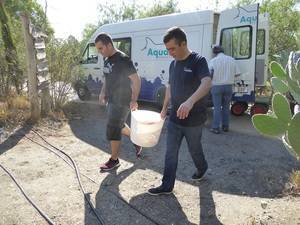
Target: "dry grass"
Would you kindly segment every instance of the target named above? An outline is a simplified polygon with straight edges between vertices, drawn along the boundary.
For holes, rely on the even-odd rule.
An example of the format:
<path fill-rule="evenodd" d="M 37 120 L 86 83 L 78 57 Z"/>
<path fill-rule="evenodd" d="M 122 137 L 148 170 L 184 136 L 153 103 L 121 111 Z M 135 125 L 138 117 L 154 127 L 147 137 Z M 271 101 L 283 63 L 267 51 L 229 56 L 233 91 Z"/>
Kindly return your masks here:
<path fill-rule="evenodd" d="M 13 93 L 8 97 L 0 99 L 0 126 L 3 126 L 7 128 L 5 129 L 10 129 L 26 121 L 30 118 L 30 104 L 26 96 L 19 96 Z"/>
<path fill-rule="evenodd" d="M 14 110 L 18 109 L 25 110 L 30 108 L 30 103 L 27 98 L 28 97 L 22 96 L 12 96 L 14 97 L 9 97 L 7 101 L 9 108 Z"/>
<path fill-rule="evenodd" d="M 300 170 L 296 170 L 298 171 L 293 171 L 293 173 L 291 174 L 289 182 L 286 185 L 284 192 L 284 194 L 288 195 L 299 196 L 300 196 Z"/>
<path fill-rule="evenodd" d="M 5 102 L 0 102 L 0 124 L 1 122 L 3 123 L 7 120 L 9 115 L 7 103 Z"/>
<path fill-rule="evenodd" d="M 293 185 L 296 191 L 297 189 L 298 193 L 299 195 L 300 193 L 300 170 L 296 171 L 294 171 L 291 176 L 291 182 Z"/>

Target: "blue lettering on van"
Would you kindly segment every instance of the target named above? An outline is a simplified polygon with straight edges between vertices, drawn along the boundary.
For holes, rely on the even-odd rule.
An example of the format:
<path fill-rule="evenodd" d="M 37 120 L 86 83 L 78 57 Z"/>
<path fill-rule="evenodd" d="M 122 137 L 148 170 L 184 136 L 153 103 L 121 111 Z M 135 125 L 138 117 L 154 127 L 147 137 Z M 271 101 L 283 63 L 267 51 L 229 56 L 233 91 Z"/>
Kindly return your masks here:
<path fill-rule="evenodd" d="M 147 56 L 153 56 L 157 58 L 160 57 L 164 57 L 168 56 L 168 52 L 165 48 L 164 50 L 160 49 L 155 49 L 149 48 L 148 51 Z"/>
<path fill-rule="evenodd" d="M 242 16 L 240 20 L 240 24 L 241 23 L 253 24 L 256 23 L 257 19 L 257 16 L 251 16 L 245 17 L 247 16 Z"/>

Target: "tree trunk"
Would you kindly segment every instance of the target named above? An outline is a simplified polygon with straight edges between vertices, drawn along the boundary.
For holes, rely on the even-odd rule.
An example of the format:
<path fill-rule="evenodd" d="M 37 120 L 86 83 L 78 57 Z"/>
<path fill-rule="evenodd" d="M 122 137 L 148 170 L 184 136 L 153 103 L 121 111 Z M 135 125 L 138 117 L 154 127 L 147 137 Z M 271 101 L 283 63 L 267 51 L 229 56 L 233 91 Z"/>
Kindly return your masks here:
<path fill-rule="evenodd" d="M 43 117 L 44 117 L 48 116 L 51 111 L 51 98 L 49 88 L 48 86 L 42 89 L 41 106 L 41 113 Z"/>
<path fill-rule="evenodd" d="M 27 15 L 23 13 L 20 15 L 23 26 L 23 30 L 25 42 L 26 50 L 27 71 L 28 77 L 28 84 L 29 98 L 31 105 L 31 120 L 32 122 L 36 122 L 40 117 L 40 107 L 38 95 L 37 74 L 37 70 L 36 55 L 34 46 L 34 42 L 29 30 L 29 19 Z"/>

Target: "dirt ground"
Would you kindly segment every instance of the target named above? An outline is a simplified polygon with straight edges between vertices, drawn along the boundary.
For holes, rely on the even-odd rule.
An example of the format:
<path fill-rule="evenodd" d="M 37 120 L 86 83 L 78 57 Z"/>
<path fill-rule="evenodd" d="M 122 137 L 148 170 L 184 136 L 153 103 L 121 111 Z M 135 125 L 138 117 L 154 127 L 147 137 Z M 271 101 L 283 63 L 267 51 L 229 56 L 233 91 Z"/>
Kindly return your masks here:
<path fill-rule="evenodd" d="M 96 104 L 76 102 L 68 116 L 69 120 L 63 127 L 58 128 L 41 125 L 37 127 L 23 127 L 0 145 L 0 163 L 12 172 L 30 198 L 57 224 L 66 225 L 94 225 L 99 224 L 81 192 L 73 169 L 54 154 L 42 147 L 33 143 L 24 136 L 30 137 L 37 141 L 42 142 L 30 129 L 37 130 L 51 143 L 71 155 L 76 162 L 81 172 L 94 179 L 96 184 L 82 176 L 81 180 L 86 192 L 106 225 L 195 225 L 300 225 L 300 198 L 284 195 L 283 191 L 288 183 L 289 177 L 294 169 L 300 169 L 299 163 L 286 150 L 280 140 L 263 137 L 256 133 L 248 115 L 233 118 L 230 132 L 216 135 L 209 132 L 209 121 L 205 127 L 203 133 L 203 146 L 209 166 L 207 176 L 201 182 L 192 182 L 191 177 L 195 169 L 188 153 L 186 143 L 183 143 L 180 153 L 174 194 L 166 196 L 151 196 L 146 193 L 148 189 L 160 184 L 163 173 L 166 130 L 164 128 L 158 145 L 152 148 L 144 149 L 142 158 L 137 160 L 131 142 L 124 137 L 120 157 L 121 165 L 118 170 L 107 173 L 99 173 L 98 165 L 107 160 L 110 154 L 108 143 L 105 139 L 105 110 Z M 0 225 L 42 225 L 47 223 L 27 201 L 9 177 L 0 168 Z"/>

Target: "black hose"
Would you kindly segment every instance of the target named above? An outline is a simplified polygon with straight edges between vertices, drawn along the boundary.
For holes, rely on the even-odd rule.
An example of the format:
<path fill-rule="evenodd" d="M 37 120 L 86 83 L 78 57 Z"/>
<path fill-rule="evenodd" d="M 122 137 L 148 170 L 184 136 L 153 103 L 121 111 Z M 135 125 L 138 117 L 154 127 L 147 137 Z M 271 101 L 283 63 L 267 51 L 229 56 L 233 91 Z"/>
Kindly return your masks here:
<path fill-rule="evenodd" d="M 62 159 L 70 166 L 75 170 L 81 189 L 89 205 L 95 214 L 101 225 L 105 225 L 104 221 L 103 220 L 100 215 L 98 215 L 89 199 L 87 197 L 84 191 L 78 174 L 80 174 L 84 176 L 94 183 L 100 185 L 100 184 L 95 181 L 91 178 L 86 175 L 79 172 L 75 163 L 72 158 L 63 151 L 59 149 L 50 143 L 41 135 L 36 131 L 32 130 L 32 132 L 39 136 L 44 142 L 56 150 L 60 152 L 69 158 L 73 164 L 73 165 L 60 155 L 59 154 L 48 147 L 30 138 L 26 135 L 25 136 L 27 139 L 40 146 L 52 152 L 56 155 Z M 121 196 L 112 191 L 113 190 L 106 189 L 108 192 L 112 194 L 120 200 L 131 208 L 150 221 L 154 224 L 157 225 L 161 225 L 161 224 L 157 222 L 134 206 L 129 203 Z"/>
<path fill-rule="evenodd" d="M 40 209 L 27 195 L 24 190 L 21 186 L 16 180 L 14 176 L 3 166 L 0 163 L 0 167 L 7 173 L 17 186 L 25 197 L 30 203 L 48 223 L 48 224 L 53 225 L 55 225 L 55 223 Z"/>
<path fill-rule="evenodd" d="M 72 158 L 72 157 L 68 155 L 68 154 L 56 147 L 50 143 L 36 131 L 32 130 L 35 134 L 39 136 L 43 141 L 58 151 L 67 157 L 72 163 L 75 170 L 75 171 L 80 188 L 84 196 L 84 197 L 88 203 L 94 213 L 101 225 L 105 225 L 105 223 L 101 216 L 98 214 L 90 200 L 87 196 L 84 189 L 80 179 L 80 176 L 78 168 L 75 162 Z"/>

